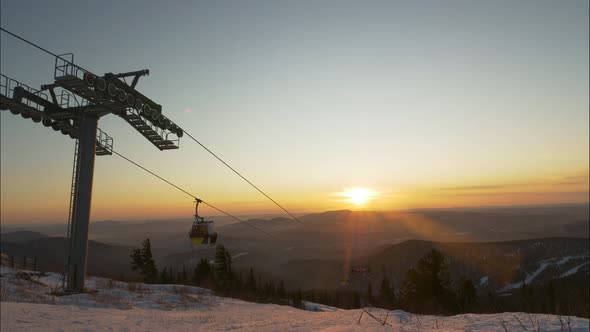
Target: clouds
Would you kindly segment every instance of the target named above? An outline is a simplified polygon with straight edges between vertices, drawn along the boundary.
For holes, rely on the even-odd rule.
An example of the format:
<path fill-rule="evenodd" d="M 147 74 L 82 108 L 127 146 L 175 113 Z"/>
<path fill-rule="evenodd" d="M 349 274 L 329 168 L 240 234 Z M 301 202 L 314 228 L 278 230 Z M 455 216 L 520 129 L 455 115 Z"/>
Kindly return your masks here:
<path fill-rule="evenodd" d="M 469 205 L 469 201 L 481 201 L 482 203 L 497 204 L 518 204 L 560 202 L 579 202 L 588 201 L 589 193 L 589 178 L 588 171 L 583 172 L 550 177 L 527 179 L 511 182 L 470 184 L 455 186 L 449 186 L 434 188 L 432 195 L 440 198 L 444 197 L 448 197 L 455 200 L 458 205 Z"/>
<path fill-rule="evenodd" d="M 535 179 L 524 181 L 520 181 L 491 184 L 479 184 L 443 187 L 436 188 L 440 191 L 451 192 L 479 192 L 484 191 L 488 192 L 493 191 L 506 191 L 521 190 L 524 188 L 538 188 L 549 187 L 556 188 L 566 186 L 588 186 L 589 179 L 588 170 L 583 174 L 579 174 Z"/>

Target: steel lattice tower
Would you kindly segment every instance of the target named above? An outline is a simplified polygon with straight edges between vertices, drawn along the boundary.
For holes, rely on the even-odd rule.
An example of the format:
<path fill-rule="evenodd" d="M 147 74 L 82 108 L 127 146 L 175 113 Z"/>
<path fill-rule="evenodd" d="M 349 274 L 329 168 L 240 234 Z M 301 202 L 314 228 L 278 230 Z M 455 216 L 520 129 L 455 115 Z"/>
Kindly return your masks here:
<path fill-rule="evenodd" d="M 65 292 L 82 292 L 84 288 L 87 262 L 88 232 L 91 207 L 95 156 L 111 155 L 113 150 L 113 139 L 97 127 L 100 117 L 110 114 L 118 115 L 160 150 L 177 149 L 183 133 L 182 129 L 162 114 L 162 107 L 135 89 L 139 78 L 149 74 L 149 70 L 144 70 L 118 74 L 108 73 L 100 76 L 74 64 L 74 57 L 72 53 L 56 56 L 53 83 L 44 85 L 38 90 L 0 74 L 0 111 L 8 110 L 15 115 L 19 114 L 24 118 L 51 128 L 76 140 L 74 155 L 70 208 L 68 220 L 67 243 L 65 265 Z M 133 79 L 130 85 L 123 81 L 125 77 Z"/>

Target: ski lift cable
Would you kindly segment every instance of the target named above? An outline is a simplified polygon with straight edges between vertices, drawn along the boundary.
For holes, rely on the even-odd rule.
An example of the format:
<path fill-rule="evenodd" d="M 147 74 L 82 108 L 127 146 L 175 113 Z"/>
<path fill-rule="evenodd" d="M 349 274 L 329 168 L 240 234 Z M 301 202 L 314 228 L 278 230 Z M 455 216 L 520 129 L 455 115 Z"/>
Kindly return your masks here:
<path fill-rule="evenodd" d="M 302 224 L 304 223 L 280 204 L 268 195 L 257 186 L 250 181 L 239 172 L 232 167 L 216 154 L 208 148 L 183 128 L 185 134 L 189 137 L 209 153 L 217 159 L 246 182 L 267 198 L 285 212 L 295 220 Z"/>
<path fill-rule="evenodd" d="M 173 183 L 136 162 L 116 151 L 112 149 L 112 153 L 116 155 L 157 178 L 191 197 L 196 200 L 200 200 L 204 204 L 217 211 L 231 218 L 252 228 L 267 235 L 276 240 L 279 240 L 275 236 L 247 222 L 207 202 L 199 198 L 195 195 Z"/>
<path fill-rule="evenodd" d="M 304 223 L 297 217 L 263 191 L 239 172 L 232 167 L 220 157 L 185 130 L 183 129 L 185 134 L 189 137 L 209 153 L 241 178 L 251 186 L 259 192 L 295 220 L 302 224 Z M 30 45 L 53 56 L 73 65 L 73 63 L 50 51 L 28 40 L 5 29 L 0 26 L 0 30 Z M 80 68 L 87 71 L 89 71 L 80 66 L 76 65 Z"/>
<path fill-rule="evenodd" d="M 60 59 L 69 64 L 76 66 L 85 71 L 91 72 L 90 71 L 82 67 L 83 66 L 76 65 L 71 61 L 66 59 L 61 56 L 54 53 L 30 41 L 20 36 L 1 27 L 0 26 L 0 30 L 34 47 L 48 54 Z"/>

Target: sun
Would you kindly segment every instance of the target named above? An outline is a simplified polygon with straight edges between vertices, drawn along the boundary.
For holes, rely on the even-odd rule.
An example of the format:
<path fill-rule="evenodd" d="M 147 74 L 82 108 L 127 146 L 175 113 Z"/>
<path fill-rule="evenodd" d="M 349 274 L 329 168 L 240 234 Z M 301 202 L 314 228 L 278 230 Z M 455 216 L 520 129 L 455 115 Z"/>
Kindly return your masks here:
<path fill-rule="evenodd" d="M 342 193 L 343 196 L 347 197 L 348 201 L 353 204 L 359 206 L 363 206 L 375 196 L 375 192 L 369 189 L 363 188 L 352 188 Z"/>

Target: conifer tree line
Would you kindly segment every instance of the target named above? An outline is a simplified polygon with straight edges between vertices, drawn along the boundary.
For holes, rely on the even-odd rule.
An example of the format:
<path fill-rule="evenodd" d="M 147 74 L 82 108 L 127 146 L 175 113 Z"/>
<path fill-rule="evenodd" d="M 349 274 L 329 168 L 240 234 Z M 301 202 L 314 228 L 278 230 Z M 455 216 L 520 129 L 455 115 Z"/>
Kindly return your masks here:
<path fill-rule="evenodd" d="M 283 281 L 275 282 L 271 280 L 263 280 L 255 274 L 251 267 L 247 275 L 235 272 L 232 266 L 232 260 L 230 254 L 221 243 L 217 245 L 214 262 L 212 264 L 205 258 L 201 259 L 192 271 L 188 271 L 184 265 L 179 272 L 165 267 L 159 272 L 152 257 L 150 240 L 146 239 L 142 242 L 141 247 L 134 249 L 130 255 L 132 270 L 138 272 L 145 283 L 179 284 L 196 286 L 214 290 L 216 294 L 227 297 L 232 297 L 254 302 L 282 304 L 290 305 L 299 308 L 303 308 L 303 296 L 301 290 L 287 292 Z"/>
<path fill-rule="evenodd" d="M 369 284 L 366 297 L 368 304 L 387 309 L 402 309 L 407 311 L 420 313 L 453 314 L 472 311 L 478 303 L 476 288 L 470 279 L 463 279 L 459 281 L 458 285 L 455 289 L 449 274 L 444 256 L 440 251 L 433 249 L 426 255 L 419 259 L 415 266 L 407 271 L 404 283 L 396 290 L 388 277 L 384 276 L 377 292 L 373 293 L 373 285 Z"/>
<path fill-rule="evenodd" d="M 484 313 L 515 311 L 575 315 L 581 317 L 588 317 L 588 293 L 587 289 L 576 295 L 577 302 L 572 302 L 571 296 L 564 301 L 557 298 L 556 284 L 552 281 L 546 286 L 536 289 L 523 283 L 519 291 L 510 296 L 499 296 L 495 293 L 479 294 L 472 280 L 465 278 L 454 281 L 450 278 L 446 259 L 440 251 L 433 249 L 416 263 L 406 274 L 405 281 L 397 288 L 385 273 L 379 285 L 374 285 L 369 282 L 365 293 L 350 289 L 341 289 L 287 290 L 283 281 L 262 280 L 251 267 L 247 273 L 237 272 L 232 268 L 232 257 L 223 245 L 218 243 L 213 264 L 203 257 L 191 271 L 184 266 L 178 272 L 165 267 L 159 272 L 152 256 L 150 240 L 146 239 L 142 243 L 142 247 L 133 250 L 130 256 L 132 269 L 141 275 L 145 283 L 168 283 L 198 286 L 214 290 L 216 294 L 227 297 L 237 298 L 253 302 L 282 304 L 303 308 L 306 301 L 347 309 L 352 309 L 370 306 L 388 309 L 399 309 L 420 314 L 453 314 L 473 312 Z"/>
<path fill-rule="evenodd" d="M 472 280 L 465 277 L 459 277 L 457 281 L 450 278 L 447 258 L 438 250 L 432 249 L 425 255 L 406 273 L 404 282 L 395 289 L 394 285 L 385 274 L 376 292 L 373 285 L 369 284 L 364 298 L 367 305 L 388 309 L 399 309 L 410 312 L 425 314 L 440 314 L 447 315 L 463 313 L 483 313 L 516 312 L 542 313 L 564 315 L 574 315 L 580 317 L 590 317 L 590 310 L 588 304 L 590 297 L 588 282 L 580 281 L 569 284 L 567 280 L 551 280 L 545 285 L 530 286 L 523 282 L 520 288 L 511 294 L 499 294 L 491 290 L 478 292 Z M 585 285 L 580 289 L 580 285 Z"/>

